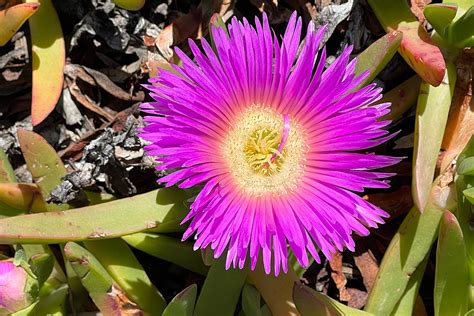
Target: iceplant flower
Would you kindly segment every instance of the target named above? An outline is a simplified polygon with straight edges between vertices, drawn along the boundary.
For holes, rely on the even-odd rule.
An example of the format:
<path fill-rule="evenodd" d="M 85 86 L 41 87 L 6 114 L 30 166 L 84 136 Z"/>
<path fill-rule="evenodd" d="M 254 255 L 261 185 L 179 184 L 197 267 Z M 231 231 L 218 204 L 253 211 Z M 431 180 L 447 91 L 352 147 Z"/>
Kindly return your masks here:
<path fill-rule="evenodd" d="M 349 61 L 351 47 L 345 48 L 341 55 L 324 71 L 325 49 L 317 53 L 326 28 L 317 29 L 310 22 L 301 52 L 297 55 L 302 27 L 301 19 L 293 13 L 281 42 L 271 30 L 266 16 L 255 20 L 255 27 L 234 18 L 226 30 L 213 27 L 211 31 L 215 46 L 215 51 L 205 39 L 201 40 L 202 49 L 193 40 L 188 41 L 195 60 L 176 48 L 176 53 L 183 61 L 182 67 L 175 66 L 173 71 L 163 71 L 148 87 L 155 102 L 142 104 L 142 110 L 148 113 L 141 136 L 152 143 L 144 147 L 149 155 L 157 156 L 159 170 L 170 170 L 169 174 L 158 180 L 168 186 L 177 185 L 182 188 L 201 187 L 183 222 L 191 221 L 183 239 L 195 234 L 195 249 L 211 247 L 216 258 L 227 252 L 226 266 L 243 267 L 248 257 L 254 270 L 261 253 L 266 273 L 288 271 L 288 245 L 303 268 L 309 264 L 308 253 L 319 262 L 318 248 L 328 259 L 337 250 L 354 249 L 352 234 L 367 235 L 370 227 L 377 227 L 388 214 L 355 194 L 367 188 L 387 188 L 390 174 L 371 170 L 395 164 L 400 159 L 361 152 L 386 141 L 391 136 L 383 128 L 390 122 L 378 120 L 389 112 L 389 104 L 375 104 L 381 97 L 381 89 L 371 85 L 354 91 L 366 76 L 354 76 L 355 60 Z"/>
<path fill-rule="evenodd" d="M 26 308 L 32 303 L 37 293 L 37 284 L 35 279 L 29 275 L 27 271 L 23 268 L 14 264 L 11 260 L 0 261 L 0 315 L 8 314 L 16 312 Z"/>

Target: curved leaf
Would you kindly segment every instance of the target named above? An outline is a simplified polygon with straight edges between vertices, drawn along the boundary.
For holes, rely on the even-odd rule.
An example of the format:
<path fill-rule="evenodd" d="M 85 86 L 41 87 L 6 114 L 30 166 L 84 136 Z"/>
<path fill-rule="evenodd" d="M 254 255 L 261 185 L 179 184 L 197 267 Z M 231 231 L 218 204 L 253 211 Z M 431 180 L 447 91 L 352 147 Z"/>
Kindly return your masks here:
<path fill-rule="evenodd" d="M 0 29 L 0 46 L 5 45 L 18 30 L 28 18 L 32 16 L 39 8 L 39 3 L 20 3 L 20 4 L 0 10 L 0 25 L 2 26 Z"/>
<path fill-rule="evenodd" d="M 453 20 L 456 15 L 457 9 L 458 11 L 457 5 L 441 3 L 436 3 L 434 4 L 429 4 L 424 8 L 423 13 L 428 22 L 429 22 L 438 33 L 444 36 L 446 29 Z"/>
<path fill-rule="evenodd" d="M 235 314 L 235 311 L 241 291 L 248 273 L 248 269 L 225 269 L 226 256 L 223 256 L 213 263 L 208 273 L 197 301 L 194 313 L 195 316 L 206 316 L 210 315 L 231 316 Z"/>
<path fill-rule="evenodd" d="M 357 87 L 360 88 L 371 82 L 383 69 L 396 53 L 400 45 L 402 38 L 402 33 L 398 31 L 392 31 L 387 34 L 378 40 L 357 56 L 357 63 L 355 69 L 356 76 L 368 71 L 370 75 Z"/>
<path fill-rule="evenodd" d="M 389 1 L 383 0 L 368 0 L 369 3 L 381 24 L 388 33 L 397 30 L 403 32 L 403 37 L 398 51 L 409 65 L 416 71 L 418 75 L 433 86 L 437 86 L 441 84 L 445 73 L 446 67 L 443 55 L 440 50 L 434 43 L 427 32 L 414 16 L 405 0 L 393 0 Z"/>
<path fill-rule="evenodd" d="M 32 48 L 32 99 L 31 112 L 33 125 L 37 125 L 43 121 L 52 111 L 55 107 L 58 101 L 62 91 L 64 78 L 63 73 L 65 62 L 65 47 L 63 35 L 58 17 L 51 0 L 27 0 L 28 3 L 40 3 L 41 5 L 36 14 L 32 16 L 29 20 Z"/>
<path fill-rule="evenodd" d="M 176 315 L 185 316 L 192 316 L 195 305 L 197 293 L 197 284 L 192 284 L 176 295 L 171 301 L 163 312 L 162 316 L 178 316 Z"/>
<path fill-rule="evenodd" d="M 436 256 L 435 285 L 434 292 L 434 304 L 435 316 L 452 315 L 462 315 L 467 312 L 469 285 L 469 280 L 467 259 L 463 236 L 458 222 L 455 216 L 449 211 L 445 211 L 441 222 L 438 242 Z"/>
<path fill-rule="evenodd" d="M 0 243 L 8 244 L 15 243 L 56 243 L 104 238 L 113 238 L 146 230 L 156 227 L 162 222 L 166 220 L 167 215 L 171 213 L 175 203 L 181 203 L 186 197 L 185 193 L 181 190 L 173 188 L 167 188 L 153 191 L 132 197 L 96 205 L 64 211 L 32 214 L 0 219 Z"/>
<path fill-rule="evenodd" d="M 204 264 L 200 252 L 194 251 L 192 243 L 187 242 L 183 242 L 178 239 L 167 236 L 147 233 L 140 233 L 124 236 L 121 238 L 131 246 L 158 258 L 168 261 L 183 267 L 191 271 L 204 275 L 208 274 L 208 268 Z"/>
<path fill-rule="evenodd" d="M 29 170 L 31 172 L 34 181 L 38 186 L 44 199 L 47 199 L 54 188 L 62 182 L 61 178 L 67 174 L 67 171 L 55 150 L 44 138 L 34 132 L 23 129 L 19 129 L 17 134 L 21 150 Z M 63 210 L 69 208 L 68 204 L 63 205 L 47 204 L 46 206 L 47 210 Z"/>
<path fill-rule="evenodd" d="M 425 206 L 431 189 L 437 160 L 441 145 L 448 116 L 456 80 L 456 68 L 453 64 L 448 63 L 447 72 L 442 84 L 436 88 L 426 83 L 422 83 L 418 99 L 415 125 L 414 148 L 413 167 L 412 190 L 414 202 L 418 209 L 423 212 Z"/>
<path fill-rule="evenodd" d="M 298 282 L 294 284 L 293 291 L 293 297 L 298 311 L 304 316 L 343 316 L 347 315 L 356 316 L 369 316 L 373 314 L 349 307 L 323 294 L 319 293 L 312 289 Z"/>
<path fill-rule="evenodd" d="M 133 253 L 125 242 L 120 239 L 109 239 L 111 240 L 89 241 L 84 243 L 86 247 L 99 261 L 120 287 L 126 292 L 128 297 L 137 304 L 146 312 L 151 315 L 161 315 L 166 305 L 165 300 L 152 283 L 148 277 L 140 263 L 135 257 Z"/>

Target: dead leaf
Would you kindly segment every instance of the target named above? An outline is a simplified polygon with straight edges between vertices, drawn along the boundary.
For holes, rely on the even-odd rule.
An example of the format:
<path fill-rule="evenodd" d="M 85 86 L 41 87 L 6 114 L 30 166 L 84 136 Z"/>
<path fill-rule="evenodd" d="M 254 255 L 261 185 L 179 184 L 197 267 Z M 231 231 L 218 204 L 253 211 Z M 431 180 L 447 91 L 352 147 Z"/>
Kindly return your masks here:
<path fill-rule="evenodd" d="M 91 295 L 93 298 L 95 303 L 97 303 L 103 308 L 102 312 L 107 315 L 136 316 L 146 315 L 138 306 L 138 305 L 129 300 L 125 293 L 121 289 L 114 285 L 113 285 L 110 291 L 105 295 L 99 294 Z"/>
<path fill-rule="evenodd" d="M 424 7 L 430 3 L 431 3 L 431 0 L 410 0 L 411 4 L 411 9 L 412 13 L 416 16 L 420 23 L 420 24 L 424 24 L 425 20 L 424 14 L 423 13 Z"/>
<path fill-rule="evenodd" d="M 97 104 L 86 95 L 85 96 L 77 85 L 75 81 L 68 78 L 66 78 L 67 83 L 69 90 L 71 94 L 81 105 L 103 117 L 108 121 L 112 121 L 114 117 L 114 115 L 106 111 Z"/>
<path fill-rule="evenodd" d="M 348 306 L 353 308 L 360 309 L 366 304 L 368 296 L 368 293 L 355 288 L 348 288 L 347 290 L 351 297 L 351 298 L 348 303 Z"/>
<path fill-rule="evenodd" d="M 332 271 L 331 273 L 331 277 L 335 283 L 339 291 L 339 300 L 348 302 L 351 298 L 350 294 L 346 288 L 347 280 L 343 272 L 342 259 L 342 253 L 338 252 L 334 254 L 332 259 L 329 263 Z"/>
<path fill-rule="evenodd" d="M 377 274 L 379 269 L 378 263 L 371 250 L 361 241 L 360 241 L 357 248 L 357 251 L 354 255 L 354 261 L 362 276 L 364 285 L 366 288 L 367 292 L 370 292 L 376 279 Z"/>

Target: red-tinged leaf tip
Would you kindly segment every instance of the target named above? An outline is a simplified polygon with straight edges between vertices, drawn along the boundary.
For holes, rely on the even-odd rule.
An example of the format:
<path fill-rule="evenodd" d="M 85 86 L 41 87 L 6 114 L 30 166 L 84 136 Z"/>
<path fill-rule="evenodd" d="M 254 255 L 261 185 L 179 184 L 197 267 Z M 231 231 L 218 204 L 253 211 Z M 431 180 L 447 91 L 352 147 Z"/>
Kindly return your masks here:
<path fill-rule="evenodd" d="M 427 82 L 433 86 L 439 86 L 443 79 L 446 69 L 444 58 L 439 48 L 433 42 L 424 28 L 417 22 L 415 23 L 409 23 L 401 25 L 398 29 L 404 33 L 399 49 L 399 52 L 408 64 Z"/>
<path fill-rule="evenodd" d="M 5 45 L 18 30 L 28 18 L 32 16 L 36 12 L 39 7 L 39 3 L 23 3 L 1 10 L 0 11 L 0 46 Z"/>
<path fill-rule="evenodd" d="M 40 0 L 41 5 L 36 14 L 29 19 L 32 45 L 32 101 L 31 112 L 33 125 L 37 125 L 43 121 L 53 110 L 61 94 L 63 86 L 63 72 L 65 61 L 65 45 L 60 23 L 56 12 L 50 0 Z"/>

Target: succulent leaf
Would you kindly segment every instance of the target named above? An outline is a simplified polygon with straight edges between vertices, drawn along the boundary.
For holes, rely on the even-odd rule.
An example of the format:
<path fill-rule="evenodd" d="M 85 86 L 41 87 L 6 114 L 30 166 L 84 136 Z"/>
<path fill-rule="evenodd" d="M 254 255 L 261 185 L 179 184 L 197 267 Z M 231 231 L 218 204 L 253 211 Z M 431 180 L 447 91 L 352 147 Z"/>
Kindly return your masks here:
<path fill-rule="evenodd" d="M 65 45 L 60 22 L 51 0 L 26 0 L 27 3 L 41 4 L 36 14 L 29 18 L 32 48 L 32 102 L 31 109 L 33 125 L 37 125 L 43 121 L 54 109 L 58 101 L 62 91 L 64 78 L 63 73 L 65 62 Z"/>
<path fill-rule="evenodd" d="M 162 316 L 173 316 L 177 315 L 186 316 L 192 316 L 194 310 L 197 294 L 197 288 L 196 284 L 192 284 L 176 295 L 171 301 L 163 312 Z"/>
<path fill-rule="evenodd" d="M 445 211 L 441 222 L 438 241 L 436 256 L 435 285 L 434 292 L 434 302 L 435 316 L 448 315 L 462 315 L 467 312 L 469 281 L 467 258 L 462 231 L 456 218 L 450 211 Z"/>
<path fill-rule="evenodd" d="M 368 0 L 369 3 L 381 24 L 388 33 L 397 30 L 403 32 L 403 37 L 398 51 L 409 65 L 416 71 L 418 75 L 433 86 L 437 86 L 441 84 L 445 73 L 446 67 L 443 55 L 440 50 L 431 39 L 427 32 L 412 13 L 406 1 L 404 0 L 394 0 L 390 1 L 378 0 Z"/>
<path fill-rule="evenodd" d="M 39 3 L 21 3 L 10 7 L 5 8 L 0 11 L 0 25 L 2 26 L 0 29 L 0 46 L 5 45 L 18 30 L 28 18 L 32 16 L 39 8 Z"/>

